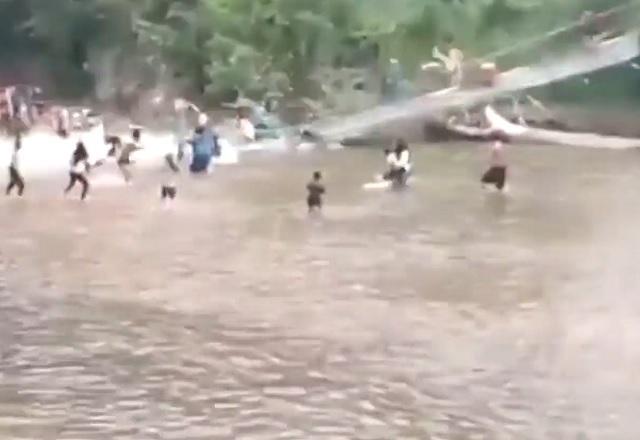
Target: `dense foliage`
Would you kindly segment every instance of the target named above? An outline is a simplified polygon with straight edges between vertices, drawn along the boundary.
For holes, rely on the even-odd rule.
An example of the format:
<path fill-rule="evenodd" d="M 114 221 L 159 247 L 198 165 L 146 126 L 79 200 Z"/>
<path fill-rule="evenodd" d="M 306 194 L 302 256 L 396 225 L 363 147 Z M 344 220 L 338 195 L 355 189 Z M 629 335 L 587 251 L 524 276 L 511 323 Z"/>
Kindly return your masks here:
<path fill-rule="evenodd" d="M 617 0 L 186 0 L 0 0 L 0 61 L 8 62 L 36 56 L 60 88 L 84 93 L 103 88 L 105 95 L 132 82 L 151 87 L 160 82 L 172 82 L 201 95 L 216 96 L 232 87 L 255 95 L 277 90 L 309 95 L 313 90 L 311 79 L 319 69 L 352 66 L 365 67 L 376 72 L 385 72 L 389 58 L 399 58 L 409 76 L 421 62 L 430 59 L 431 48 L 449 34 L 454 36 L 458 45 L 471 55 L 480 56 L 509 48 L 576 20 L 584 9 L 603 10 L 629 1 Z M 537 56 L 532 46 L 525 46 L 506 55 L 523 60 Z"/>

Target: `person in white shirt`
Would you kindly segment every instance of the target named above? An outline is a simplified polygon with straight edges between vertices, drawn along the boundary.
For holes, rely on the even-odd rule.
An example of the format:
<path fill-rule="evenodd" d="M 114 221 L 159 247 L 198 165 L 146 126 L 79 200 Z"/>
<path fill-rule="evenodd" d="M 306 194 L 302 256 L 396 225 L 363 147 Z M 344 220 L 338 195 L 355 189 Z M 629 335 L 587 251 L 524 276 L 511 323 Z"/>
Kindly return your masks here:
<path fill-rule="evenodd" d="M 396 147 L 393 156 L 388 157 L 388 162 L 391 166 L 391 170 L 389 174 L 389 180 L 392 180 L 395 186 L 399 187 L 403 187 L 405 186 L 411 170 L 412 164 L 411 166 L 410 154 L 407 142 L 403 139 L 398 139 L 396 142 Z"/>
<path fill-rule="evenodd" d="M 255 128 L 253 124 L 246 115 L 244 115 L 242 111 L 238 111 L 237 118 L 237 125 L 244 139 L 248 142 L 255 142 L 256 136 Z"/>
<path fill-rule="evenodd" d="M 387 171 L 382 175 L 382 179 L 387 181 L 392 180 L 393 170 L 396 163 L 396 159 L 395 152 L 388 148 L 385 148 L 384 151 L 385 160 L 387 167 Z"/>
<path fill-rule="evenodd" d="M 82 186 L 81 200 L 85 200 L 88 194 L 90 185 L 86 177 L 86 174 L 90 168 L 88 161 L 89 157 L 85 146 L 81 140 L 76 145 L 70 164 L 70 171 L 69 173 L 70 179 L 69 183 L 64 192 L 65 195 L 69 193 L 74 186 L 76 182 L 80 182 Z"/>
<path fill-rule="evenodd" d="M 14 151 L 13 151 L 9 168 L 9 182 L 6 189 L 6 196 L 10 195 L 14 187 L 17 187 L 18 194 L 21 198 L 23 194 L 25 186 L 24 180 L 20 172 L 20 160 L 22 144 L 21 133 L 19 130 L 16 135 L 14 146 Z"/>

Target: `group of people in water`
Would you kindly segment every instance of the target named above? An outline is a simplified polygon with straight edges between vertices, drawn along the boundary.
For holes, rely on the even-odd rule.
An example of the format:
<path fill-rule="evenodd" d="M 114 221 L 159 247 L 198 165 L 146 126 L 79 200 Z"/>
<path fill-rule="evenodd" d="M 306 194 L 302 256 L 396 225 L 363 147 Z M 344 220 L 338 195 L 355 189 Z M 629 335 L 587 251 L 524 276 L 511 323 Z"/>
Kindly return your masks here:
<path fill-rule="evenodd" d="M 386 170 L 381 176 L 381 180 L 388 183 L 390 188 L 398 190 L 406 188 L 412 173 L 412 164 L 410 151 L 407 142 L 403 139 L 397 139 L 393 147 L 384 149 L 386 164 Z M 507 173 L 507 164 L 504 152 L 504 144 L 509 142 L 509 135 L 496 129 L 490 136 L 492 143 L 489 166 L 482 176 L 481 181 L 483 188 L 492 186 L 501 192 L 506 189 Z M 323 197 L 326 192 L 326 188 L 322 181 L 322 175 L 320 171 L 314 171 L 311 181 L 307 185 L 307 204 L 310 214 L 322 210 L 323 202 Z"/>
<path fill-rule="evenodd" d="M 180 171 L 179 163 L 183 160 L 186 148 L 191 147 L 191 161 L 189 169 L 192 173 L 200 173 L 208 171 L 213 157 L 220 157 L 221 147 L 219 136 L 210 126 L 206 113 L 199 113 L 198 121 L 190 137 L 187 128 L 182 125 L 176 135 L 175 147 L 165 155 L 166 173 L 160 189 L 160 195 L 163 200 L 173 200 L 177 194 L 175 177 Z M 412 162 L 408 144 L 404 139 L 397 139 L 392 147 L 384 150 L 386 169 L 379 178 L 395 190 L 405 188 L 412 173 Z M 109 147 L 106 158 L 114 158 L 125 183 L 129 184 L 132 180 L 132 154 L 143 149 L 141 127 L 132 127 L 127 140 L 117 136 L 107 136 L 104 140 Z M 69 193 L 79 184 L 81 188 L 80 200 L 86 200 L 90 190 L 90 182 L 87 176 L 91 169 L 103 165 L 107 159 L 101 159 L 92 163 L 84 141 L 77 141 L 70 159 L 69 180 L 64 190 L 65 195 Z M 503 190 L 506 184 L 507 168 L 502 145 L 509 140 L 506 134 L 496 131 L 492 137 L 493 143 L 490 166 L 481 179 L 483 185 L 493 185 L 499 190 Z M 21 163 L 22 147 L 22 132 L 17 130 L 8 171 L 9 178 L 5 193 L 10 196 L 16 189 L 18 196 L 22 196 L 25 190 L 25 180 L 22 173 Z M 308 194 L 306 201 L 310 213 L 322 210 L 324 196 L 326 191 L 321 172 L 316 170 L 306 187 Z M 236 125 L 245 141 L 255 141 L 255 130 L 248 117 L 238 111 Z M 182 111 L 191 108 L 188 102 L 176 101 L 176 110 Z"/>
<path fill-rule="evenodd" d="M 109 148 L 107 157 L 91 162 L 89 153 L 83 140 L 77 141 L 69 162 L 69 181 L 64 190 L 65 195 L 72 191 L 77 183 L 81 186 L 81 200 L 86 200 L 90 190 L 90 182 L 87 176 L 93 168 L 102 166 L 108 158 L 113 158 L 126 184 L 130 184 L 132 180 L 132 156 L 135 152 L 143 149 L 141 127 L 132 127 L 129 137 L 125 140 L 119 136 L 106 136 L 104 141 Z M 214 130 L 209 126 L 207 114 L 201 113 L 196 126 L 191 137 L 179 138 L 174 149 L 166 153 L 164 158 L 168 172 L 162 183 L 160 193 L 162 199 L 172 199 L 176 197 L 177 192 L 174 175 L 180 172 L 179 164 L 184 155 L 185 145 L 191 146 L 192 155 L 189 169 L 194 174 L 206 172 L 210 169 L 212 158 L 220 156 L 220 144 L 218 136 Z M 22 171 L 23 138 L 22 131 L 16 129 L 14 141 L 14 145 L 8 170 L 9 178 L 6 190 L 6 196 L 11 195 L 16 188 L 18 196 L 23 196 L 25 189 L 25 181 Z"/>

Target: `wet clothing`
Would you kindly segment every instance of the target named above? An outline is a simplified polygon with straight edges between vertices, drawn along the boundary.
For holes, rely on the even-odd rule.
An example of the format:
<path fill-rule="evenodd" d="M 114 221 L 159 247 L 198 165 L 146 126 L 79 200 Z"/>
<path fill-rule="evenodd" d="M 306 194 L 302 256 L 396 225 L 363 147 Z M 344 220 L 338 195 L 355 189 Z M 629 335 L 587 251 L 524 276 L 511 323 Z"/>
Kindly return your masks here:
<path fill-rule="evenodd" d="M 216 150 L 216 144 L 218 144 L 217 137 L 211 129 L 205 128 L 202 132 L 197 134 L 192 141 L 193 149 L 193 155 L 192 162 L 190 166 L 190 171 L 193 173 L 197 173 L 206 172 L 209 168 L 213 154 Z"/>
<path fill-rule="evenodd" d="M 410 161 L 410 154 L 408 150 L 404 150 L 398 154 L 396 153 L 395 163 L 394 163 L 393 167 L 397 169 L 402 169 L 406 172 L 408 172 L 409 171 L 411 166 Z"/>
<path fill-rule="evenodd" d="M 485 173 L 482 177 L 481 182 L 486 185 L 494 185 L 498 190 L 502 190 L 505 187 L 507 174 L 507 166 L 492 166 Z"/>
<path fill-rule="evenodd" d="M 402 150 L 404 151 L 391 153 L 387 158 L 388 163 L 391 169 L 385 176 L 386 180 L 390 180 L 397 186 L 405 186 L 411 170 L 410 154 L 409 150 Z"/>
<path fill-rule="evenodd" d="M 383 179 L 386 180 L 391 180 L 396 162 L 396 156 L 394 152 L 390 152 L 385 156 L 386 158 L 386 163 L 388 167 L 387 171 L 383 174 Z"/>
<path fill-rule="evenodd" d="M 388 173 L 387 178 L 392 184 L 392 189 L 401 189 L 406 187 L 408 179 L 410 176 L 410 172 L 405 170 L 404 168 L 400 168 L 392 170 Z"/>
<path fill-rule="evenodd" d="M 321 209 L 323 202 L 322 197 L 326 191 L 324 185 L 318 181 L 314 180 L 307 185 L 308 196 L 307 199 L 307 204 L 310 211 L 314 209 Z"/>
<path fill-rule="evenodd" d="M 163 185 L 161 188 L 161 198 L 162 200 L 171 199 L 171 200 L 175 199 L 175 198 L 177 194 L 177 190 L 175 186 L 167 185 Z"/>

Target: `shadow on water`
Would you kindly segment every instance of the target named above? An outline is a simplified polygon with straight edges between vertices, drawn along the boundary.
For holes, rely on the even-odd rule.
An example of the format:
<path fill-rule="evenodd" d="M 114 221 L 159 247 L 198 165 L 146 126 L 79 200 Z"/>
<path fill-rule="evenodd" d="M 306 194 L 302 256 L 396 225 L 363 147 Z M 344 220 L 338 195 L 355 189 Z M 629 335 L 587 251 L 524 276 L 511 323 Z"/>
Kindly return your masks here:
<path fill-rule="evenodd" d="M 235 168 L 220 168 L 207 179 L 180 178 L 178 200 L 171 210 L 160 209 L 157 191 L 160 177 L 152 173 L 138 175 L 133 188 L 96 188 L 88 205 L 60 198 L 63 179 L 31 184 L 26 200 L 2 200 L 0 248 L 0 435 L 15 439 L 244 439 L 319 439 L 634 438 L 640 391 L 633 375 L 640 359 L 636 268 L 633 256 L 640 238 L 636 231 L 638 174 L 629 154 L 524 147 L 511 150 L 511 191 L 506 195 L 483 193 L 478 182 L 487 153 L 460 144 L 415 151 L 420 177 L 404 194 L 365 192 L 360 187 L 381 169 L 379 152 L 353 151 L 255 158 Z M 304 202 L 306 182 L 314 169 L 323 170 L 328 190 L 323 218 L 309 222 Z"/>

